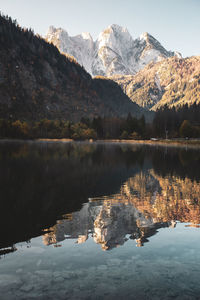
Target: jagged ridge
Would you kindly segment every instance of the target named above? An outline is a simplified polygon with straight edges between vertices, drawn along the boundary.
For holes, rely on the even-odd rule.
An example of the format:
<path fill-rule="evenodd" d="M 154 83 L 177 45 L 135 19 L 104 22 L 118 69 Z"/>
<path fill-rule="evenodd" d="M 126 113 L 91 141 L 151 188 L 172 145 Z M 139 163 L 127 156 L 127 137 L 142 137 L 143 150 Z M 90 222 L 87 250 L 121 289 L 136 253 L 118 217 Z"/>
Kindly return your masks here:
<path fill-rule="evenodd" d="M 152 61 L 156 62 L 168 57 L 175 56 L 181 57 L 180 53 L 168 51 L 153 37 L 147 33 L 142 34 L 140 37 L 134 40 L 127 29 L 115 24 L 113 24 L 100 33 L 96 41 L 94 41 L 89 33 L 83 33 L 74 37 L 70 37 L 64 29 L 59 28 L 57 29 L 52 26 L 50 27 L 46 36 L 46 40 L 56 45 L 61 52 L 67 53 L 75 57 L 75 58 L 90 74 L 94 76 L 98 75 L 109 76 L 116 74 L 121 74 L 125 75 L 130 74 L 134 74 L 143 68 Z"/>

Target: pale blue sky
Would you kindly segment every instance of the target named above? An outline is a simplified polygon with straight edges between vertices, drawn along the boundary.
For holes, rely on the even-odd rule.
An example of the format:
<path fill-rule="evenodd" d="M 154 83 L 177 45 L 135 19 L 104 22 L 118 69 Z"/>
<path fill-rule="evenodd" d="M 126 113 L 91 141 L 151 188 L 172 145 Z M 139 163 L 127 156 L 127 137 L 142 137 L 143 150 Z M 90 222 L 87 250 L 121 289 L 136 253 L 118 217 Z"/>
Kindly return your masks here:
<path fill-rule="evenodd" d="M 18 21 L 21 26 L 33 28 L 35 32 L 44 36 L 49 26 L 52 25 L 66 29 L 70 35 L 75 35 L 85 31 L 90 32 L 94 40 L 102 30 L 111 24 L 115 23 L 128 28 L 129 31 L 134 38 L 138 37 L 142 32 L 148 32 L 160 41 L 167 50 L 176 50 L 182 53 L 183 56 L 200 55 L 200 0 L 106 0 L 0 0 L 0 11 L 7 14 Z"/>

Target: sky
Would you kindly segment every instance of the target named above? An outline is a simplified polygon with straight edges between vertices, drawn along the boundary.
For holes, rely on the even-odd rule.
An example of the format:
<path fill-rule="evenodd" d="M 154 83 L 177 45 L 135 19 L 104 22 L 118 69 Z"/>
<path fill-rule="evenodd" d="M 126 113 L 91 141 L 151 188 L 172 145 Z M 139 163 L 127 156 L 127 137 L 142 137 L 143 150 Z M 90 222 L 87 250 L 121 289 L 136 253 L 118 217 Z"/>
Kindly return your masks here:
<path fill-rule="evenodd" d="M 100 32 L 112 24 L 117 24 L 127 28 L 133 38 L 137 38 L 144 32 L 148 32 L 156 38 L 167 50 L 178 51 L 185 57 L 195 55 L 200 55 L 200 0 L 105 0 L 0 0 L 0 10 L 3 14 L 7 14 L 18 21 L 21 26 L 30 28 L 44 37 L 50 25 L 63 28 L 72 36 L 85 32 L 90 32 L 95 40 Z"/>

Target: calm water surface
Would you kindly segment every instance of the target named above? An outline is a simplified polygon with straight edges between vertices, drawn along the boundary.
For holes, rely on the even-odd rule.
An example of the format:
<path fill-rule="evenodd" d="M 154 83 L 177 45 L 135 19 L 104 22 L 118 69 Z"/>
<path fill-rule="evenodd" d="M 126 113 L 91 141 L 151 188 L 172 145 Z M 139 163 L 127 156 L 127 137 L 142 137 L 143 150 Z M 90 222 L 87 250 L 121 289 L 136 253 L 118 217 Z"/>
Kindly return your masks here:
<path fill-rule="evenodd" d="M 1 195 L 0 226 L 0 299 L 148 299 L 200 299 L 200 150 L 185 148 L 142 146 L 123 144 L 43 142 L 0 142 L 0 187 Z"/>

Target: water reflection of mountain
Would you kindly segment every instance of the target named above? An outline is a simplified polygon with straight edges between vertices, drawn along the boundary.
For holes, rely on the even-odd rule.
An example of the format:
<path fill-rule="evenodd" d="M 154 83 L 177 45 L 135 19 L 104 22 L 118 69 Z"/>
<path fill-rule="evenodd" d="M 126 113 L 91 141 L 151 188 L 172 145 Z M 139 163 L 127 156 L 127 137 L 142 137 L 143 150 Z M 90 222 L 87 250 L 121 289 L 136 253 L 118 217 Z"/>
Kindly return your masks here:
<path fill-rule="evenodd" d="M 192 180 L 187 177 L 183 179 L 179 177 L 174 176 L 170 176 L 162 177 L 158 175 L 152 170 L 150 170 L 147 176 L 141 173 L 136 175 L 134 178 L 130 178 L 124 187 L 126 195 L 129 195 L 132 200 L 132 202 L 137 208 L 148 217 L 152 217 L 157 222 L 165 222 L 171 220 L 177 220 L 181 222 L 188 222 L 196 225 L 200 223 L 200 185 L 199 181 Z M 135 190 L 139 191 L 137 197 L 131 197 Z M 154 188 L 149 190 L 147 186 L 152 184 L 154 181 Z"/>
<path fill-rule="evenodd" d="M 56 244 L 67 238 L 77 239 L 77 243 L 85 242 L 91 234 L 96 243 L 101 244 L 102 250 L 109 250 L 124 244 L 128 239 L 128 238 L 136 240 L 137 246 L 143 245 L 143 243 L 148 241 L 147 238 L 155 234 L 158 228 L 171 226 L 171 222 L 159 223 L 155 224 L 151 218 L 147 218 L 141 213 L 130 203 L 123 203 L 120 193 L 111 199 L 106 198 L 104 201 L 98 200 L 92 201 L 84 205 L 80 211 L 72 213 L 69 219 L 58 221 L 56 225 L 48 229 L 49 232 L 43 236 L 43 241 L 45 245 Z"/>
<path fill-rule="evenodd" d="M 102 250 L 108 250 L 123 244 L 129 239 L 135 239 L 137 246 L 141 246 L 146 242 L 148 242 L 148 238 L 155 234 L 159 228 L 166 227 L 175 227 L 177 221 L 192 223 L 193 226 L 197 226 L 200 222 L 200 199 L 198 199 L 200 192 L 200 184 L 187 178 L 183 179 L 173 176 L 164 178 L 155 174 L 152 169 L 147 172 L 140 172 L 133 177 L 129 178 L 127 182 L 123 184 L 119 193 L 111 196 L 98 199 L 92 199 L 89 203 L 85 204 L 81 210 L 70 215 L 67 220 L 59 221 L 54 227 L 50 229 L 51 232 L 44 235 L 43 240 L 45 244 L 56 244 L 66 238 L 70 238 L 77 239 L 78 244 L 84 242 L 88 239 L 89 232 L 91 234 L 95 242 L 101 244 Z"/>
<path fill-rule="evenodd" d="M 0 222 L 0 233 L 1 235 L 0 248 L 6 247 L 20 241 L 27 240 L 42 233 L 43 229 L 54 224 L 64 213 L 74 211 L 81 208 L 82 203 L 87 202 L 89 197 L 94 197 L 112 194 L 117 192 L 120 188 L 121 184 L 134 174 L 140 170 L 143 161 L 144 155 L 139 149 L 127 147 L 113 147 L 110 145 L 102 145 L 82 143 L 17 143 L 13 142 L 0 144 L 0 181 L 1 199 Z"/>
<path fill-rule="evenodd" d="M 185 149 L 178 149 L 141 146 L 121 144 L 91 143 L 38 143 L 30 142 L 24 143 L 6 142 L 0 144 L 0 185 L 1 195 L 0 228 L 1 239 L 0 248 L 12 246 L 11 251 L 15 251 L 14 243 L 24 241 L 41 234 L 45 228 L 52 227 L 56 222 L 64 214 L 79 210 L 83 203 L 88 202 L 88 198 L 94 199 L 98 197 L 103 198 L 101 205 L 95 201 L 91 201 L 82 208 L 80 212 L 72 214 L 74 221 L 70 224 L 68 220 L 60 221 L 53 229 L 53 233 L 48 235 L 50 239 L 59 240 L 58 235 L 66 234 L 57 227 L 67 226 L 70 236 L 78 238 L 79 243 L 87 238 L 88 232 L 92 231 L 96 241 L 108 249 L 124 243 L 128 235 L 137 240 L 139 245 L 149 236 L 155 233 L 159 227 L 171 225 L 171 221 L 177 220 L 198 223 L 199 211 L 199 201 L 198 197 L 199 189 L 200 170 L 196 167 L 200 162 L 200 151 Z M 84 209 L 87 217 L 83 223 L 78 222 Z M 138 220 L 146 222 L 144 226 L 139 226 Z M 84 225 L 84 230 L 78 227 L 79 223 Z"/>

